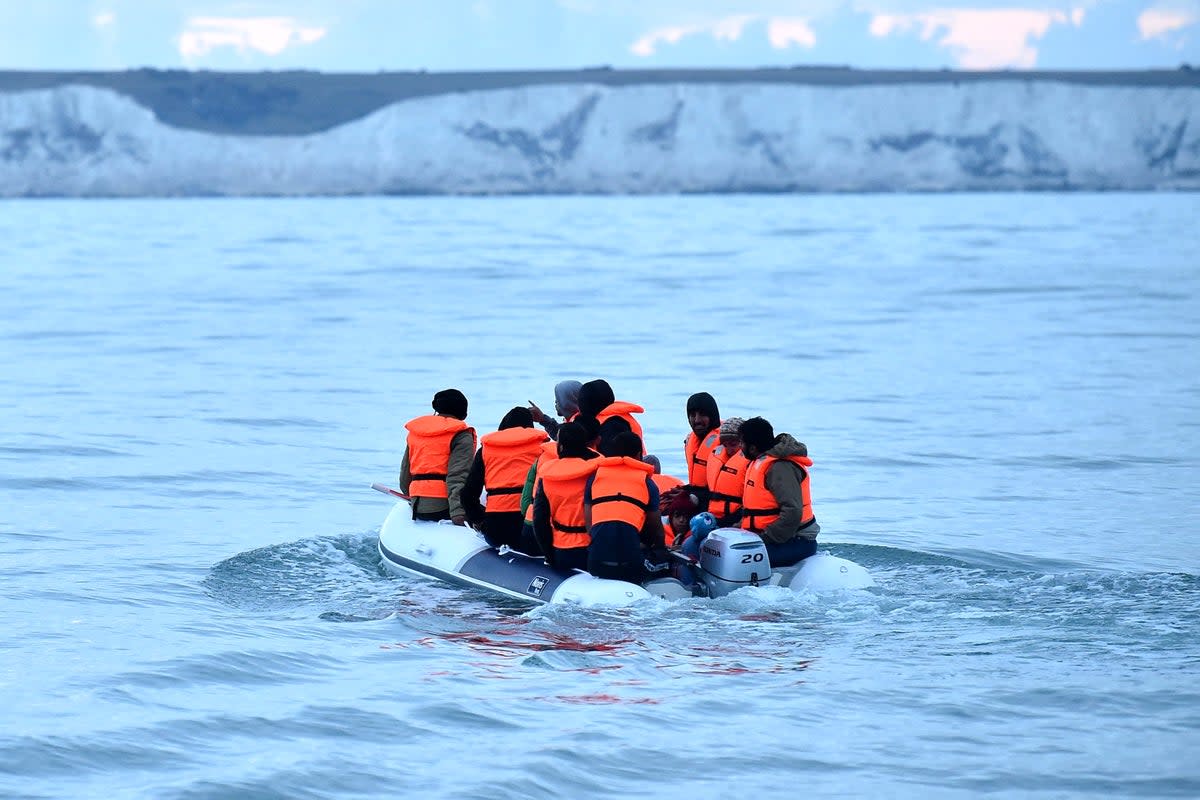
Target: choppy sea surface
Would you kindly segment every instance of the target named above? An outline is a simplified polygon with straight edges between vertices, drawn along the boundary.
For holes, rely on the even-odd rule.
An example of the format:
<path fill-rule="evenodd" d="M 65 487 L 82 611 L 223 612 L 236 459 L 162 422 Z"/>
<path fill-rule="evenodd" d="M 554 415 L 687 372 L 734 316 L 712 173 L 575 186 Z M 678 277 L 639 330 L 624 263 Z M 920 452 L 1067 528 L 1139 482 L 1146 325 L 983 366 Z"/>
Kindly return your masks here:
<path fill-rule="evenodd" d="M 1010 195 L 448 198 L 2 202 L 0 208 L 0 793 L 5 798 L 730 797 L 1198 797 L 1200 780 L 1200 194 Z M 687 394 L 709 390 L 726 415 L 762 415 L 808 444 L 822 548 L 865 565 L 878 581 L 874 590 L 818 595 L 748 589 L 721 600 L 653 601 L 624 611 L 529 607 L 480 592 L 384 574 L 374 544 L 390 501 L 366 487 L 396 481 L 406 419 L 425 412 L 434 390 L 461 387 L 480 432 L 492 430 L 508 407 L 533 400 L 549 410 L 556 380 L 607 377 L 620 398 L 644 404 L 648 446 L 679 474 Z"/>

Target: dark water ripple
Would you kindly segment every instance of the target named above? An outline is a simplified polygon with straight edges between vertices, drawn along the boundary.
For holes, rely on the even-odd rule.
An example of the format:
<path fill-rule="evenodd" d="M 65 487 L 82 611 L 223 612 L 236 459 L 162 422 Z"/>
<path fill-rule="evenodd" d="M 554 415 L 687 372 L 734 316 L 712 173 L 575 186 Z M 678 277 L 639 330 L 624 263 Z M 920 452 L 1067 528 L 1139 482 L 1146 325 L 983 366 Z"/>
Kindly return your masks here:
<path fill-rule="evenodd" d="M 336 659 L 303 652 L 283 653 L 276 651 L 249 652 L 237 651 L 217 653 L 198 658 L 175 660 L 162 663 L 156 671 L 123 673 L 112 676 L 114 682 L 142 688 L 153 689 L 221 685 L 247 686 L 256 684 L 305 683 L 324 671 L 334 669 L 337 665 Z"/>

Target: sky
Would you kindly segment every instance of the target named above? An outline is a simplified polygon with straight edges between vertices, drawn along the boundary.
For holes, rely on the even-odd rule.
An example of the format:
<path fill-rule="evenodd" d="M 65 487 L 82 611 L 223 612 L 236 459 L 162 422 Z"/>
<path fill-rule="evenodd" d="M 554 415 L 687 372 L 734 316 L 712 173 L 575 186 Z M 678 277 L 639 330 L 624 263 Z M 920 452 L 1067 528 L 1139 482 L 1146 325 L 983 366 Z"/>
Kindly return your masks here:
<path fill-rule="evenodd" d="M 0 0 L 0 70 L 117 70 L 138 68 L 236 70 L 308 69 L 329 72 L 368 72 L 402 70 L 456 71 L 529 69 L 709 67 L 734 68 L 805 65 L 843 65 L 861 68 L 942 69 L 1126 69 L 1200 67 L 1200 0 Z"/>

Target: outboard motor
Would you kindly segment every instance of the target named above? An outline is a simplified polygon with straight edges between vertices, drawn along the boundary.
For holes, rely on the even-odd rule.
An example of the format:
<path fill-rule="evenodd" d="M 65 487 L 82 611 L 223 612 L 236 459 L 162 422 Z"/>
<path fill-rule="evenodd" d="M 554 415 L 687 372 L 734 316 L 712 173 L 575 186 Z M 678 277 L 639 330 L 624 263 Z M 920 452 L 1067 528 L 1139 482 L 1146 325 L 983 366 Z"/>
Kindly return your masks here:
<path fill-rule="evenodd" d="M 741 529 L 725 528 L 710 532 L 700 547 L 700 559 L 701 579 L 707 587 L 709 596 L 723 596 L 741 587 L 767 584 L 770 580 L 772 572 L 765 545 L 758 535 Z"/>

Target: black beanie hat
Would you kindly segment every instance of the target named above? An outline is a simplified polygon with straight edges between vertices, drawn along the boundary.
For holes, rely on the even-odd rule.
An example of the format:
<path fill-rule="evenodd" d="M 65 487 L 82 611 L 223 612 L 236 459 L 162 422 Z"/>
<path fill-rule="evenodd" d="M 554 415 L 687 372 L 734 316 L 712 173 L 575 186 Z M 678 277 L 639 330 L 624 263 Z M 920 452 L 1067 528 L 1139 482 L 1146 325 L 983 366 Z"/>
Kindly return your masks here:
<path fill-rule="evenodd" d="M 534 426 L 532 414 L 528 408 L 520 406 L 516 406 L 509 410 L 504 416 L 499 425 L 498 429 L 503 430 L 513 428 L 531 428 Z"/>
<path fill-rule="evenodd" d="M 745 420 L 740 429 L 739 434 L 743 443 L 753 445 L 764 453 L 772 448 L 775 443 L 776 439 L 771 423 L 760 416 Z"/>
<path fill-rule="evenodd" d="M 700 392 L 691 395 L 688 399 L 686 405 L 686 412 L 689 416 L 694 412 L 702 413 L 708 417 L 713 428 L 717 428 L 721 422 L 719 410 L 716 400 L 708 392 Z"/>
<path fill-rule="evenodd" d="M 436 393 L 433 398 L 432 407 L 435 412 L 463 420 L 467 417 L 468 409 L 468 400 L 462 392 L 456 389 L 446 389 Z"/>
<path fill-rule="evenodd" d="M 588 416 L 595 417 L 605 408 L 615 402 L 615 395 L 610 385 L 604 379 L 596 379 L 583 384 L 580 389 L 578 399 L 578 409 L 581 416 Z"/>

